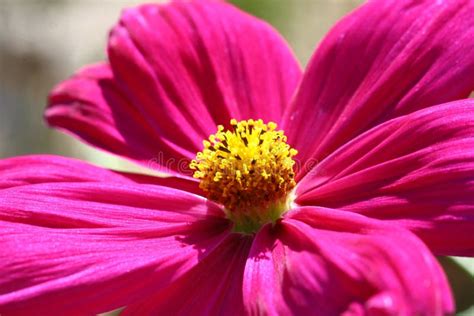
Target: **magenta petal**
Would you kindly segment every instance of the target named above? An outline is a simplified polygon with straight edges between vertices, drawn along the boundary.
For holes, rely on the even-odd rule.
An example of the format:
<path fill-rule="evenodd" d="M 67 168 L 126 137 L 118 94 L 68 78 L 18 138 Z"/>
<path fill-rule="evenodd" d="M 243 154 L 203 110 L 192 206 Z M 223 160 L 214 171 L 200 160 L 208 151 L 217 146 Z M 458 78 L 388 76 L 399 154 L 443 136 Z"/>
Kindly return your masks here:
<path fill-rule="evenodd" d="M 98 65 L 81 71 L 74 77 L 62 83 L 52 92 L 46 116 L 50 124 L 65 130 L 100 148 L 147 164 L 153 163 L 156 167 L 166 171 L 188 172 L 188 163 L 202 147 L 202 141 L 217 130 L 217 124 L 228 124 L 231 118 L 241 119 L 256 118 L 279 122 L 300 78 L 301 71 L 284 40 L 268 24 L 242 12 L 228 4 L 210 1 L 180 2 L 176 1 L 165 5 L 151 4 L 125 10 L 119 22 L 112 30 L 108 46 L 110 65 Z"/>
<path fill-rule="evenodd" d="M 301 205 L 317 205 L 361 213 L 367 216 L 391 221 L 407 228 L 418 234 L 437 255 L 474 255 L 474 240 L 472 236 L 474 224 L 474 100 L 471 99 L 428 108 L 390 121 L 367 132 L 344 146 L 317 165 L 299 184 L 297 190 L 297 203 Z"/>
<path fill-rule="evenodd" d="M 137 162 L 147 167 L 169 173 L 179 172 L 191 176 L 188 167 L 191 153 L 187 153 L 188 157 L 183 159 L 183 153 L 178 151 L 161 137 L 136 109 L 133 104 L 124 96 L 114 78 L 108 64 L 98 64 L 81 69 L 72 77 L 56 86 L 49 96 L 49 105 L 45 113 L 46 119 L 51 126 L 58 128 L 74 135 L 88 143 L 103 150 L 119 155 Z"/>
<path fill-rule="evenodd" d="M 74 159 L 57 156 L 43 155 L 32 155 L 30 156 L 23 156 L 10 158 L 0 160 L 0 189 L 4 189 L 24 185 L 42 183 L 69 182 L 107 182 L 105 181 L 124 183 L 133 183 L 133 181 L 124 176 L 106 169 L 93 166 L 84 162 Z"/>
<path fill-rule="evenodd" d="M 276 227 L 266 226 L 256 237 L 251 249 L 244 276 L 244 301 L 250 314 L 285 315 L 289 314 L 314 315 L 442 315 L 452 312 L 454 308 L 449 288 L 443 273 L 436 260 L 419 240 L 407 231 L 390 227 L 384 223 L 342 211 L 317 208 L 302 208 L 292 213 Z"/>
<path fill-rule="evenodd" d="M 64 130 L 78 137 L 88 143 L 101 149 L 142 163 L 149 167 L 155 168 L 168 172 L 178 169 L 176 160 L 167 164 L 163 157 L 173 155 L 180 157 L 178 152 L 167 146 L 159 136 L 140 114 L 130 101 L 124 96 L 114 79 L 110 67 L 106 64 L 98 64 L 81 69 L 72 77 L 56 86 L 49 95 L 49 105 L 45 113 L 45 117 L 51 126 Z"/>
<path fill-rule="evenodd" d="M 210 216 L 218 218 L 223 218 L 224 214 L 220 208 L 202 197 L 171 188 L 156 185 L 86 182 L 84 183 L 50 183 L 21 186 L 0 190 L 0 220 L 12 222 L 21 222 L 26 224 L 52 228 L 134 227 L 142 225 L 154 225 L 157 220 L 169 220 L 173 218 L 173 222 L 187 222 L 195 217 L 206 218 Z M 205 209 L 202 205 L 208 205 Z"/>
<path fill-rule="evenodd" d="M 344 143 L 381 122 L 429 106 L 467 97 L 474 87 L 474 2 L 461 0 L 445 1 L 407 1 L 390 0 L 386 1 L 371 1 L 346 17 L 333 28 L 312 57 L 292 106 L 286 112 L 283 126 L 290 142 L 299 152 L 298 159 L 304 163 L 311 158 L 315 161 L 320 161 Z"/>
<path fill-rule="evenodd" d="M 124 172 L 108 170 L 75 159 L 58 156 L 44 155 L 32 155 L 11 158 L 0 160 L 0 190 L 17 186 L 30 184 L 64 182 L 82 182 L 135 183 L 152 184 L 170 187 L 201 195 L 202 193 L 198 186 L 198 182 L 191 178 L 174 176 L 160 177 Z"/>
<path fill-rule="evenodd" d="M 199 196 L 170 188 L 154 185 L 113 182 L 108 183 L 98 182 L 60 182 L 40 184 L 22 185 L 0 190 L 0 272 L 0 314 L 47 314 L 64 315 L 72 311 L 82 315 L 103 312 L 135 302 L 142 298 L 153 294 L 178 279 L 202 260 L 228 236 L 231 225 L 223 216 L 222 210 L 214 204 Z"/>
<path fill-rule="evenodd" d="M 150 297 L 143 298 L 142 302 L 128 306 L 122 314 L 129 315 L 243 315 L 244 310 L 242 294 L 243 270 L 252 241 L 251 237 L 238 234 L 232 234 L 217 248 L 196 266 L 192 271 L 170 286 Z"/>

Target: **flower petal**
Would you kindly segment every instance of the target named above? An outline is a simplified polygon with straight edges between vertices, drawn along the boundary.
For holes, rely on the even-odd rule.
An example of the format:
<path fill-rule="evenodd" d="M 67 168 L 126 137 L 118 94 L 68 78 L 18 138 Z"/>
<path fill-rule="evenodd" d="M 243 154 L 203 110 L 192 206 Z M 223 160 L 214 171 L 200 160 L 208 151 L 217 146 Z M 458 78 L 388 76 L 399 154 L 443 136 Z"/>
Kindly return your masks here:
<path fill-rule="evenodd" d="M 299 80 L 301 72 L 291 52 L 281 37 L 267 24 L 238 10 L 229 4 L 211 1 L 180 2 L 176 1 L 165 5 L 151 4 L 125 10 L 119 22 L 111 32 L 108 48 L 110 66 L 104 65 L 86 69 L 71 79 L 59 85 L 52 93 L 46 116 L 51 125 L 65 129 L 92 144 L 106 150 L 147 164 L 152 161 L 164 171 L 189 172 L 187 164 L 202 147 L 202 141 L 215 132 L 218 124 L 229 124 L 231 118 L 241 119 L 256 118 L 278 122 Z"/>
<path fill-rule="evenodd" d="M 346 212 L 319 208 L 302 208 L 295 211 L 274 228 L 267 226 L 257 235 L 250 252 L 244 276 L 244 299 L 249 313 L 256 314 L 282 315 L 289 314 L 340 315 L 440 315 L 452 312 L 454 308 L 447 281 L 435 259 L 421 242 L 407 231 L 390 227 L 384 223 Z"/>
<path fill-rule="evenodd" d="M 11 158 L 0 160 L 0 176 L 2 180 L 0 183 L 0 190 L 12 187 L 30 184 L 43 183 L 66 182 L 103 182 L 134 183 L 153 184 L 175 188 L 196 194 L 201 195 L 203 191 L 198 187 L 198 183 L 192 178 L 171 176 L 162 177 L 110 170 L 94 166 L 84 162 L 75 159 L 58 156 L 46 155 L 32 155 Z"/>
<path fill-rule="evenodd" d="M 386 1 L 370 1 L 337 24 L 331 31 L 315 53 L 310 62 L 294 101 L 285 114 L 283 126 L 290 144 L 299 150 L 298 158 L 303 165 L 310 159 L 320 161 L 346 142 L 383 121 L 430 106 L 467 97 L 474 88 L 474 1 L 452 0 L 444 1 L 390 0 Z M 308 170 L 303 169 L 299 178 Z"/>
<path fill-rule="evenodd" d="M 188 274 L 153 296 L 144 298 L 140 303 L 129 306 L 124 310 L 123 315 L 153 315 L 157 314 L 172 315 L 240 315 L 244 313 L 242 293 L 243 272 L 252 240 L 250 236 L 238 234 L 232 234 L 227 239 Z"/>
<path fill-rule="evenodd" d="M 139 162 L 147 167 L 154 168 L 164 172 L 172 173 L 179 168 L 180 161 L 176 159 L 167 159 L 163 158 L 175 155 L 179 160 L 180 154 L 166 144 L 123 93 L 114 78 L 109 65 L 104 63 L 86 67 L 80 70 L 72 77 L 56 86 L 50 94 L 48 107 L 44 115 L 49 125 L 73 134 L 86 142 L 101 149 Z"/>
<path fill-rule="evenodd" d="M 316 166 L 300 183 L 297 189 L 297 203 L 301 205 L 317 205 L 361 213 L 367 216 L 393 221 L 415 232 L 437 255 L 474 255 L 474 241 L 471 234 L 474 229 L 474 99 L 431 107 L 390 121 L 365 133 L 341 148 Z"/>
<path fill-rule="evenodd" d="M 229 236 L 231 225 L 223 216 L 223 212 L 219 207 L 199 196 L 170 188 L 156 185 L 90 182 L 22 185 L 0 191 L 0 272 L 0 314 L 29 315 L 33 314 L 63 315 L 71 312 L 79 314 L 94 314 L 111 310 L 137 301 L 158 291 L 178 279 L 201 261 Z"/>

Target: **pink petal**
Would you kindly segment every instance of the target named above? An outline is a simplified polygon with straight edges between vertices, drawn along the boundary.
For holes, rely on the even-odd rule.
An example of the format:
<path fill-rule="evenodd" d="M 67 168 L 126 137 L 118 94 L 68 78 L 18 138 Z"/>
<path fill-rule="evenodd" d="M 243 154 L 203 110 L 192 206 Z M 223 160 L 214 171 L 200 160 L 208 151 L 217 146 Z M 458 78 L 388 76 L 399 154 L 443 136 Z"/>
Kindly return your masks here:
<path fill-rule="evenodd" d="M 78 137 L 86 142 L 103 150 L 137 161 L 148 167 L 171 173 L 178 169 L 178 159 L 167 160 L 163 158 L 175 155 L 179 158 L 180 154 L 172 148 L 167 145 L 133 105 L 124 95 L 114 78 L 108 64 L 99 64 L 83 68 L 72 77 L 56 86 L 49 96 L 49 105 L 45 113 L 45 117 L 51 126 L 58 128 Z"/>
<path fill-rule="evenodd" d="M 52 92 L 46 116 L 51 125 L 64 129 L 100 148 L 148 164 L 153 163 L 156 167 L 166 171 L 189 172 L 188 163 L 202 147 L 202 141 L 217 130 L 217 124 L 229 124 L 230 119 L 262 118 L 266 121 L 279 121 L 300 78 L 300 69 L 283 39 L 267 24 L 240 11 L 228 4 L 212 1 L 176 2 L 164 5 L 152 4 L 125 10 L 119 22 L 112 30 L 108 46 L 110 66 L 102 65 L 87 68 L 61 84 Z"/>
<path fill-rule="evenodd" d="M 106 182 L 155 184 L 175 188 L 197 194 L 202 194 L 202 190 L 199 189 L 198 182 L 191 178 L 174 176 L 160 177 L 109 170 L 91 165 L 87 163 L 74 159 L 57 156 L 43 155 L 31 155 L 0 160 L 0 176 L 2 180 L 0 183 L 0 190 L 2 189 L 29 184 L 63 182 Z"/>
<path fill-rule="evenodd" d="M 311 158 L 310 166 L 320 161 L 346 142 L 383 121 L 430 106 L 467 97 L 474 88 L 474 2 L 461 0 L 445 1 L 409 1 L 390 0 L 386 1 L 371 1 L 345 18 L 334 27 L 312 57 L 294 101 L 285 114 L 283 126 L 291 144 L 299 151 L 298 159 L 304 164 Z M 300 178 L 306 173 L 303 168 Z"/>
<path fill-rule="evenodd" d="M 298 185 L 296 202 L 301 205 L 317 205 L 361 213 L 367 216 L 388 220 L 403 226 L 418 234 L 437 255 L 474 255 L 474 241 L 472 234 L 474 227 L 474 100 L 470 99 L 429 108 L 392 120 L 369 131 L 347 144 L 328 157 L 313 169 Z"/>
<path fill-rule="evenodd" d="M 257 235 L 251 249 L 244 276 L 244 300 L 250 314 L 282 315 L 290 314 L 313 315 L 444 315 L 454 310 L 451 294 L 445 277 L 436 260 L 419 240 L 407 231 L 390 227 L 384 223 L 342 211 L 318 208 L 302 208 L 295 211 L 275 227 L 267 226 Z"/>
<path fill-rule="evenodd" d="M 0 314 L 29 315 L 33 314 L 64 315 L 72 312 L 82 315 L 103 312 L 136 302 L 163 289 L 189 271 L 224 241 L 230 233 L 231 224 L 223 217 L 223 212 L 219 207 L 199 196 L 170 188 L 154 185 L 123 183 L 81 182 L 24 185 L 0 190 L 0 272 Z"/>
<path fill-rule="evenodd" d="M 175 283 L 152 296 L 144 298 L 141 302 L 127 307 L 122 315 L 244 315 L 242 292 L 243 272 L 252 241 L 251 237 L 238 234 L 232 234 L 217 248 L 196 266 L 192 271 Z"/>

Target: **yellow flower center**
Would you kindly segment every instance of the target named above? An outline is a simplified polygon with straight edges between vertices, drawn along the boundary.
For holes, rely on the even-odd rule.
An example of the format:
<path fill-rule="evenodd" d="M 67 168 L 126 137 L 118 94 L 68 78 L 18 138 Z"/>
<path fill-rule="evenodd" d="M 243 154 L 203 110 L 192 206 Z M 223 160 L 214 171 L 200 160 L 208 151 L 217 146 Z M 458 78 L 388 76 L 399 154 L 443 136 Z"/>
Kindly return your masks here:
<path fill-rule="evenodd" d="M 293 166 L 296 162 L 292 159 L 298 152 L 286 143 L 287 139 L 282 131 L 276 131 L 277 125 L 272 122 L 266 124 L 261 120 L 246 120 L 238 122 L 233 118 L 230 123 L 233 129 L 225 131 L 223 126 L 219 125 L 217 133 L 210 136 L 208 141 L 203 141 L 204 147 L 202 152 L 197 153 L 196 159 L 191 162 L 190 168 L 195 170 L 194 177 L 200 180 L 200 188 L 206 192 L 208 198 L 223 205 L 228 218 L 234 222 L 234 230 L 238 232 L 253 233 L 266 223 L 275 222 L 288 207 L 290 193 L 295 186 Z"/>

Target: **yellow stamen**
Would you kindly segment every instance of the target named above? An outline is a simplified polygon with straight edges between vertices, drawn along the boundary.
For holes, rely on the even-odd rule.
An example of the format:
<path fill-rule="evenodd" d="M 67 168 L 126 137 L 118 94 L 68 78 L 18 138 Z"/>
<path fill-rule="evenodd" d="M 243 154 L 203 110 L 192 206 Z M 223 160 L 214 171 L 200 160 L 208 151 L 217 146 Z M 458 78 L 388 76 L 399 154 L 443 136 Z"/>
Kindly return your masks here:
<path fill-rule="evenodd" d="M 208 198 L 224 205 L 227 215 L 235 224 L 235 231 L 250 233 L 254 232 L 264 224 L 276 221 L 288 207 L 288 198 L 291 191 L 295 186 L 293 167 L 295 163 L 293 158 L 298 152 L 286 143 L 287 139 L 282 131 L 276 131 L 277 125 L 272 122 L 266 124 L 261 120 L 246 120 L 238 122 L 233 118 L 230 123 L 233 130 L 224 130 L 223 126 L 219 125 L 217 133 L 209 137 L 209 141 L 203 141 L 204 147 L 202 152 L 197 153 L 196 160 L 191 161 L 190 168 L 195 170 L 194 177 L 200 179 L 200 186 L 207 194 Z"/>

